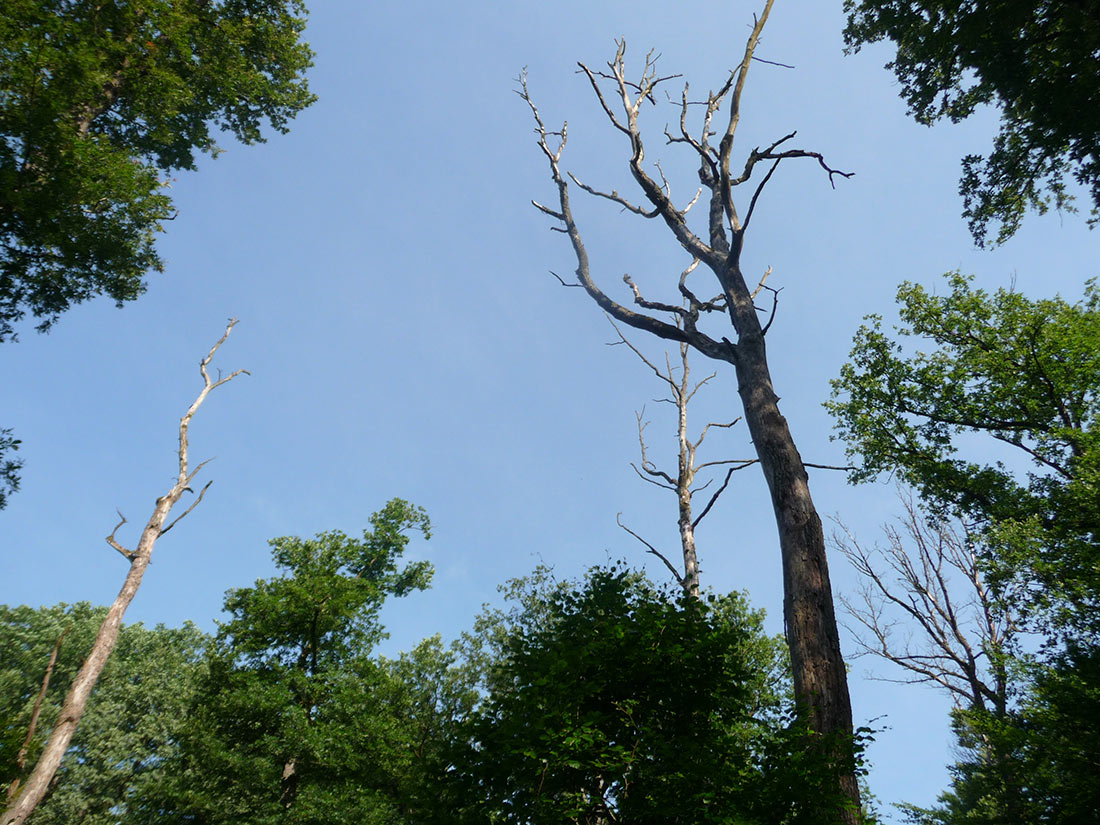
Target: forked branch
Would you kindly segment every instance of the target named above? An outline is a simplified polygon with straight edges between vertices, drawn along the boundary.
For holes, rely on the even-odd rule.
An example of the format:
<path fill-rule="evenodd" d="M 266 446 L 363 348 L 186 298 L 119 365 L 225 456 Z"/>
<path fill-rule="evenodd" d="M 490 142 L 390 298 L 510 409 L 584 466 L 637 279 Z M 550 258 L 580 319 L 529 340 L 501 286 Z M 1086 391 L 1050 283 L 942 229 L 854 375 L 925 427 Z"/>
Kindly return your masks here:
<path fill-rule="evenodd" d="M 853 633 L 864 655 L 871 653 L 906 670 L 911 677 L 899 681 L 931 682 L 945 689 L 960 707 L 991 709 L 1000 715 L 1006 712 L 1008 697 L 1007 675 L 1003 663 L 1003 652 L 1017 628 L 1011 611 L 993 602 L 985 587 L 975 550 L 977 538 L 966 522 L 929 521 L 909 495 L 904 495 L 900 530 L 892 525 L 885 528 L 887 546 L 865 549 L 844 526 L 833 541 L 863 577 L 859 605 L 845 598 L 841 601 L 862 632 Z M 901 641 L 895 638 L 895 629 L 904 625 L 911 629 Z"/>

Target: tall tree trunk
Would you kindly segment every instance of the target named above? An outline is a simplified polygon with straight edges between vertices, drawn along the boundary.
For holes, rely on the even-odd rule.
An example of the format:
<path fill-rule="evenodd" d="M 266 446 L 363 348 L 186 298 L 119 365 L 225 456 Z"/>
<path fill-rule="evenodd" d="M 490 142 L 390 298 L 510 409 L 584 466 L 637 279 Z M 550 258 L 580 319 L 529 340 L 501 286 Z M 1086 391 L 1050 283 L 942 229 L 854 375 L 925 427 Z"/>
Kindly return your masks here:
<path fill-rule="evenodd" d="M 765 337 L 753 299 L 736 260 L 740 244 L 735 244 L 720 279 L 726 292 L 731 320 L 738 334 L 734 364 L 747 425 L 769 490 L 780 544 L 784 598 L 784 630 L 790 654 L 795 697 L 807 714 L 812 731 L 829 734 L 851 735 L 853 720 L 846 670 L 839 639 L 822 522 L 811 497 L 806 469 L 784 416 L 780 412 L 767 361 Z M 846 795 L 858 801 L 858 785 L 854 774 L 845 771 L 839 779 Z M 857 811 L 849 820 L 858 821 Z"/>
<path fill-rule="evenodd" d="M 796 698 L 810 710 L 810 721 L 815 731 L 828 732 L 852 729 L 852 715 L 844 662 L 841 652 L 827 562 L 826 547 L 822 523 L 811 497 L 806 469 L 784 416 L 780 413 L 766 357 L 766 345 L 759 319 L 740 269 L 733 262 L 726 277 L 731 319 L 739 334 L 734 363 L 746 422 L 770 492 L 779 538 L 783 572 L 785 632 L 790 650 Z"/>
<path fill-rule="evenodd" d="M 741 172 L 732 172 L 731 156 L 747 74 L 774 0 L 764 0 L 763 12 L 755 18 L 740 65 L 731 72 L 725 84 L 702 100 L 690 100 L 684 86 L 678 127 L 665 127 L 666 142 L 682 145 L 699 160 L 700 193 L 683 208 L 673 202 L 670 186 L 658 164 L 659 180 L 650 175 L 639 119 L 643 104 L 657 100 L 656 86 L 679 75 L 658 76 L 652 51 L 638 81 L 626 80 L 625 42 L 620 40 L 606 72 L 579 63 L 610 123 L 630 140 L 629 170 L 649 204 L 634 204 L 617 191 L 600 191 L 563 172 L 560 163 L 567 140 L 566 126 L 555 132 L 548 131 L 521 75 L 519 92 L 532 110 L 541 150 L 547 159 L 558 194 L 556 209 L 534 201 L 535 208 L 559 222 L 575 251 L 577 282 L 602 309 L 617 320 L 664 339 L 686 343 L 708 357 L 734 365 L 745 417 L 769 490 L 777 526 L 783 570 L 785 630 L 791 656 L 795 695 L 813 731 L 824 736 L 829 746 L 821 755 L 831 760 L 845 804 L 841 811 L 822 811 L 822 822 L 836 815 L 849 824 L 861 820 L 859 789 L 849 751 L 853 734 L 852 713 L 830 586 L 823 527 L 810 496 L 806 468 L 779 408 L 766 357 L 765 334 L 754 301 L 755 292 L 748 289 L 739 264 L 744 237 L 763 190 L 783 159 L 813 159 L 832 178 L 851 174 L 831 168 L 819 152 L 783 147 L 796 133 L 781 137 L 766 148 L 752 149 Z M 622 276 L 641 312 L 615 301 L 597 285 L 570 203 L 569 180 L 585 192 L 613 202 L 635 215 L 660 219 L 692 261 L 679 277 L 677 303 L 646 299 L 630 275 Z M 717 298 L 699 298 L 687 278 L 701 262 L 715 274 L 722 291 Z M 697 327 L 700 318 L 710 313 L 728 313 L 735 339 L 712 337 Z M 743 215 L 738 212 L 733 189 L 750 181 L 759 163 L 768 162 L 768 171 L 758 179 Z M 696 234 L 686 213 L 709 190 L 706 237 Z M 702 122 L 694 134 L 688 129 L 689 111 L 699 111 Z M 718 130 L 713 118 L 728 105 L 728 123 Z M 672 315 L 672 323 L 651 314 Z M 721 134 L 718 147 L 710 141 Z"/>

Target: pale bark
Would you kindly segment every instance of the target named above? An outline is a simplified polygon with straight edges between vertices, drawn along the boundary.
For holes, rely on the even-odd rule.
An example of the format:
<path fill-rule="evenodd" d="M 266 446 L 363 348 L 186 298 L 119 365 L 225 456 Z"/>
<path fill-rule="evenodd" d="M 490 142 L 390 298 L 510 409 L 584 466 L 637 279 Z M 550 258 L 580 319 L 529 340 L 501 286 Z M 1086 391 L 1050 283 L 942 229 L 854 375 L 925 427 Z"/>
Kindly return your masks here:
<path fill-rule="evenodd" d="M 664 563 L 686 595 L 698 599 L 700 594 L 700 570 L 694 532 L 727 487 L 733 472 L 757 463 L 757 459 L 737 459 L 712 461 L 696 464 L 697 453 L 711 427 L 732 428 L 740 419 L 725 423 L 712 422 L 705 425 L 695 441 L 689 436 L 688 407 L 697 392 L 715 377 L 716 373 L 711 374 L 692 386 L 690 379 L 689 347 L 685 342 L 679 345 L 679 367 L 674 369 L 666 352 L 665 369 L 659 368 L 625 337 L 620 329 L 612 322 L 621 343 L 627 346 L 669 389 L 671 397 L 663 399 L 676 408 L 677 471 L 675 477 L 659 468 L 649 459 L 645 433 L 648 423 L 644 419 L 644 410 L 636 415 L 641 458 L 640 465 L 630 465 L 643 480 L 674 493 L 677 500 L 677 524 L 682 556 L 682 570 L 678 569 L 668 557 L 622 522 L 620 513 L 619 525 L 647 547 L 647 552 L 659 558 Z M 693 517 L 693 502 L 695 494 L 705 489 L 713 482 L 713 478 L 701 487 L 695 488 L 698 471 L 721 466 L 728 467 L 724 480 L 711 495 L 703 510 L 697 517 Z"/>
<path fill-rule="evenodd" d="M 795 694 L 814 731 L 844 738 L 853 734 L 852 714 L 830 583 L 823 527 L 810 495 L 806 468 L 779 408 L 766 357 L 765 336 L 772 320 L 762 324 L 740 267 L 743 239 L 764 188 L 783 159 L 813 159 L 830 177 L 850 175 L 828 167 L 821 153 L 781 147 L 795 137 L 794 133 L 783 136 L 764 149 L 752 149 L 740 174 L 731 173 L 731 154 L 741 113 L 741 97 L 754 53 L 774 0 L 766 0 L 762 14 L 755 21 L 741 61 L 720 89 L 700 101 L 691 101 L 684 86 L 678 131 L 664 130 L 668 143 L 685 145 L 699 160 L 700 191 L 682 210 L 673 202 L 669 184 L 658 166 L 659 181 L 648 173 L 638 116 L 644 103 L 656 101 L 656 87 L 673 78 L 658 76 L 652 52 L 646 59 L 641 79 L 627 80 L 624 65 L 625 43 L 620 42 L 606 73 L 579 63 L 610 123 L 630 141 L 631 153 L 627 166 L 650 206 L 638 206 L 614 190 L 607 192 L 588 186 L 571 174 L 563 175 L 560 164 L 567 139 L 567 127 L 548 132 L 521 76 L 519 92 L 531 108 L 541 149 L 548 161 L 557 192 L 556 208 L 533 202 L 540 211 L 556 220 L 569 238 L 577 260 L 577 283 L 614 319 L 668 340 L 685 343 L 707 356 L 734 365 L 746 422 L 770 492 L 778 532 L 783 571 L 785 629 L 791 656 Z M 591 272 L 589 258 L 570 206 L 570 180 L 585 192 L 611 201 L 640 217 L 661 219 L 693 262 L 680 277 L 676 303 L 647 300 L 629 276 L 624 276 L 640 312 L 618 303 L 601 289 Z M 713 273 L 720 291 L 714 298 L 700 299 L 687 284 L 687 277 L 698 261 Z M 837 814 L 848 823 L 861 819 L 858 786 L 854 774 L 843 770 L 838 782 L 851 807 Z M 735 339 L 711 337 L 697 327 L 701 315 L 727 313 Z M 761 161 L 769 161 L 767 170 L 756 184 L 742 218 L 734 202 L 733 189 L 750 181 Z M 705 237 L 694 232 L 686 216 L 705 190 L 709 195 Z M 727 104 L 729 117 L 725 129 L 713 127 L 714 117 Z M 693 134 L 688 128 L 689 113 L 700 112 L 702 124 Z M 667 313 L 677 320 L 671 323 L 647 313 Z M 721 133 L 719 146 L 713 146 L 710 138 Z"/>
<path fill-rule="evenodd" d="M 117 530 L 127 521 L 123 517 L 105 541 L 130 561 L 130 568 L 123 584 L 99 629 L 89 654 L 69 689 L 54 727 L 31 774 L 19 795 L 3 814 L 2 825 L 22 825 L 44 797 L 61 763 L 93 689 L 117 641 L 124 614 L 136 594 L 149 563 L 157 539 L 171 529 L 201 501 L 211 482 L 203 487 L 193 503 L 179 517 L 165 525 L 171 510 L 185 492 L 193 492 L 189 485 L 207 461 L 190 469 L 188 455 L 188 431 L 193 416 L 212 390 L 247 371 L 239 370 L 213 381 L 206 370 L 216 352 L 236 324 L 235 318 L 228 325 L 225 332 L 199 364 L 204 386 L 181 419 L 179 426 L 178 475 L 171 489 L 156 500 L 154 509 L 142 532 L 135 550 L 126 549 L 116 539 Z"/>

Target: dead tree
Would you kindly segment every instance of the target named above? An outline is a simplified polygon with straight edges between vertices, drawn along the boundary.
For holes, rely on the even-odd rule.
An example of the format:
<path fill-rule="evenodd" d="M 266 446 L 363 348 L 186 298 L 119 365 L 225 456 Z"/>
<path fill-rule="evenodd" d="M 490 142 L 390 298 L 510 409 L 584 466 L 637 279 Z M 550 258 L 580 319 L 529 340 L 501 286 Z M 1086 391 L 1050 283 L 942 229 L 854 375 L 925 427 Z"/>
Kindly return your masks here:
<path fill-rule="evenodd" d="M 897 681 L 934 684 L 947 691 L 958 708 L 986 711 L 1002 717 L 1008 713 L 1009 675 L 1005 662 L 1005 652 L 1018 628 L 1014 615 L 1004 604 L 996 604 L 983 579 L 977 553 L 980 540 L 965 520 L 952 524 L 942 519 L 927 519 L 909 495 L 902 495 L 903 515 L 899 525 L 885 525 L 886 547 L 864 548 L 843 525 L 833 541 L 864 579 L 857 602 L 841 597 L 842 603 L 857 626 L 850 629 L 861 649 L 859 655 L 873 655 L 901 667 L 910 675 Z M 904 634 L 899 640 L 897 629 L 904 628 Z"/>
<path fill-rule="evenodd" d="M 662 560 L 686 595 L 699 598 L 700 572 L 695 541 L 695 530 L 727 488 L 734 472 L 757 463 L 759 459 L 735 459 L 711 461 L 696 464 L 697 453 L 711 427 L 732 428 L 740 418 L 727 423 L 707 423 L 695 440 L 690 439 L 688 427 L 688 405 L 698 391 L 717 376 L 715 372 L 692 385 L 690 379 L 689 346 L 682 341 L 679 345 L 680 367 L 674 368 L 666 351 L 664 371 L 659 368 L 625 337 L 620 329 L 612 322 L 620 341 L 613 343 L 625 345 L 669 388 L 671 397 L 657 400 L 671 404 L 676 408 L 678 457 L 676 478 L 650 461 L 644 432 L 649 422 L 645 420 L 644 409 L 636 414 L 641 464 L 630 464 L 635 472 L 645 481 L 675 493 L 678 504 L 678 531 L 680 536 L 683 568 L 682 572 L 656 547 L 622 522 L 621 513 L 617 517 L 618 525 L 644 545 L 649 553 Z M 725 477 L 697 517 L 693 515 L 693 497 L 713 483 L 714 477 L 696 489 L 695 485 L 698 472 L 713 467 L 726 467 Z"/>
<path fill-rule="evenodd" d="M 765 338 L 775 313 L 763 324 L 740 265 L 744 239 L 764 188 L 783 160 L 812 159 L 830 178 L 850 175 L 829 167 L 820 153 L 788 147 L 794 132 L 749 152 L 742 170 L 731 169 L 734 140 L 740 117 L 743 90 L 759 39 L 774 1 L 766 0 L 762 13 L 755 19 L 741 60 L 720 88 L 700 101 L 691 101 L 686 84 L 680 97 L 677 127 L 664 129 L 668 144 L 685 147 L 699 164 L 700 191 L 683 209 L 673 202 L 668 181 L 658 165 L 655 178 L 647 168 L 639 115 L 644 103 L 655 104 L 657 87 L 673 78 L 659 76 L 651 52 L 637 81 L 628 80 L 624 63 L 625 45 L 621 40 L 606 73 L 579 64 L 608 120 L 630 143 L 628 166 L 648 205 L 636 204 L 614 190 L 607 192 L 589 186 L 560 168 L 568 130 L 549 131 L 528 91 L 525 73 L 518 91 L 531 108 L 541 151 L 546 157 L 557 192 L 556 207 L 533 202 L 569 238 L 577 261 L 576 281 L 601 308 L 618 321 L 667 340 L 685 343 L 708 357 L 734 365 L 746 421 L 771 497 L 778 530 L 783 569 L 785 630 L 791 657 L 795 695 L 814 731 L 844 737 L 852 735 L 852 714 L 830 583 L 822 522 L 811 499 L 806 469 L 778 403 L 766 357 Z M 570 182 L 586 193 L 608 200 L 636 215 L 664 223 L 691 261 L 680 276 L 676 303 L 647 300 L 629 275 L 624 276 L 639 312 L 615 301 L 598 284 L 570 205 Z M 716 277 L 718 291 L 714 298 L 700 298 L 687 281 L 697 262 Z M 697 327 L 702 315 L 727 313 L 733 337 L 712 337 Z M 845 771 L 840 784 L 851 805 L 843 816 L 854 823 L 859 817 L 858 786 L 853 772 Z M 704 194 L 707 211 L 701 235 L 689 225 L 688 213 Z M 753 183 L 744 213 L 735 205 L 735 188 Z M 688 123 L 691 112 L 700 111 L 701 123 L 693 133 Z M 729 112 L 723 129 L 714 119 L 725 106 Z M 660 318 L 658 313 L 680 320 L 679 324 Z"/>
<path fill-rule="evenodd" d="M 200 503 L 211 482 L 207 482 L 184 512 L 165 525 L 170 512 L 186 491 L 193 494 L 191 484 L 207 461 L 190 468 L 188 453 L 188 431 L 192 418 L 212 390 L 248 371 L 237 370 L 226 376 L 212 379 L 207 369 L 219 347 L 224 343 L 237 321 L 232 319 L 223 334 L 199 364 L 204 386 L 179 422 L 178 475 L 171 489 L 156 500 L 153 511 L 142 532 L 134 550 L 127 549 L 116 538 L 117 531 L 127 521 L 123 516 L 105 541 L 129 561 L 129 570 L 122 587 L 102 623 L 88 655 L 68 691 L 55 724 L 30 776 L 19 794 L 4 813 L 2 825 L 22 825 L 43 799 L 69 745 L 93 689 L 116 643 L 124 614 L 137 592 L 150 561 L 156 541 L 176 525 Z"/>

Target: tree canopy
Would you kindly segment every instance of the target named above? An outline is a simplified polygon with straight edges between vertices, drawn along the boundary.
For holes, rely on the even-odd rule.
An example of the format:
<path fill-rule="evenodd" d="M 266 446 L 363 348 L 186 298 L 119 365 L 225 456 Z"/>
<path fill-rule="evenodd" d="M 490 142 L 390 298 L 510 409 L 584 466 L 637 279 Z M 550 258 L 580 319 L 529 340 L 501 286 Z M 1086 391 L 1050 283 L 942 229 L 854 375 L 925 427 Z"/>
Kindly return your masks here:
<path fill-rule="evenodd" d="M 50 791 L 33 815 L 35 825 L 108 825 L 134 816 L 140 799 L 164 780 L 164 767 L 173 762 L 193 704 L 193 692 L 205 667 L 201 654 L 210 639 L 189 622 L 180 628 L 125 626 Z M 25 765 L 33 765 L 55 721 L 68 688 L 90 646 L 106 610 L 84 603 L 43 608 L 0 607 L 0 789 L 6 790 L 27 771 L 15 763 L 25 738 L 53 645 L 64 635 L 42 704 L 40 718 L 25 753 Z"/>
<path fill-rule="evenodd" d="M 487 696 L 469 724 L 468 744 L 456 758 L 458 783 L 465 783 L 464 807 L 479 822 L 620 822 L 657 823 L 837 821 L 845 800 L 836 787 L 830 747 L 808 748 L 805 729 L 794 721 L 789 669 L 781 642 L 762 633 L 762 612 L 751 610 L 741 594 L 701 599 L 657 589 L 635 572 L 614 566 L 592 569 L 582 583 L 554 582 L 543 576 L 512 586 L 522 606 L 509 616 L 497 615 L 496 656 L 487 667 Z"/>
<path fill-rule="evenodd" d="M 1100 602 L 1100 571 L 1095 563 L 1100 526 L 1100 398 L 1096 389 L 1100 372 L 1100 289 L 1090 281 L 1082 301 L 1072 304 L 1060 298 L 1032 300 L 1005 288 L 991 294 L 972 287 L 970 279 L 957 273 L 948 276 L 949 293 L 938 296 L 915 284 L 903 284 L 898 291 L 901 323 L 894 339 L 883 330 L 881 317 L 871 315 L 857 334 L 851 362 L 843 367 L 830 406 L 850 455 L 861 463 L 851 476 L 858 482 L 892 471 L 919 490 L 926 500 L 953 508 L 981 520 L 995 553 L 990 559 L 993 581 L 1057 623 L 1080 631 L 1097 628 Z M 970 434 L 988 438 L 987 448 L 971 449 Z M 906 338 L 915 338 L 919 347 L 914 353 L 902 344 Z M 994 444 L 1008 449 L 991 453 Z"/>
<path fill-rule="evenodd" d="M 869 0 L 845 0 L 848 23 L 844 36 L 851 51 L 885 38 L 894 42 L 897 56 L 886 66 L 895 72 L 912 116 L 927 125 L 945 117 L 958 123 L 986 104 L 1000 109 L 1000 129 L 988 154 L 964 157 L 960 191 L 964 200 L 964 214 L 979 245 L 987 241 L 991 225 L 998 227 L 993 240 L 999 244 L 1016 232 L 1027 210 L 1046 211 L 1050 204 L 1061 210 L 1072 209 L 1071 181 L 1084 185 L 1092 202 L 1093 223 L 1100 217 L 1100 14 L 1097 0 Z"/>
<path fill-rule="evenodd" d="M 1097 425 L 1100 418 L 1100 291 L 1090 281 L 1083 300 L 1072 304 L 1060 298 L 1032 300 L 1006 288 L 990 294 L 972 287 L 969 277 L 948 275 L 949 291 L 940 297 L 909 283 L 898 289 L 901 323 L 895 340 L 883 331 L 881 319 L 873 315 L 857 335 L 851 361 L 834 383 L 833 411 L 850 455 L 863 463 L 852 475 L 858 482 L 892 471 L 921 492 L 935 522 L 950 514 L 964 515 L 974 527 L 965 537 L 965 550 L 977 564 L 958 568 L 974 591 L 956 609 L 978 609 L 992 632 L 965 639 L 967 628 L 954 624 L 955 639 L 981 643 L 974 651 L 998 677 L 998 700 L 987 706 L 978 696 L 952 716 L 961 752 L 950 789 L 935 809 L 908 808 L 913 822 L 949 825 L 1013 822 L 1093 822 L 1100 810 L 1095 774 L 1097 759 L 1095 720 L 1100 717 L 1100 648 L 1097 644 L 1100 568 L 1097 564 L 1100 481 Z M 927 609 L 949 607 L 950 574 L 941 561 L 926 554 L 894 567 L 908 577 L 907 592 L 894 594 L 895 603 L 906 605 L 927 634 L 949 641 Z M 946 659 L 942 647 L 910 670 L 927 671 Z M 902 345 L 905 337 L 916 337 L 915 348 Z M 874 576 L 863 555 L 863 572 Z"/>
<path fill-rule="evenodd" d="M 70 306 L 102 293 L 120 303 L 137 297 L 144 289 L 143 275 L 164 265 L 154 246 L 155 235 L 174 214 L 166 173 L 195 167 L 196 152 L 216 154 L 215 128 L 247 144 L 263 140 L 263 125 L 285 132 L 288 121 L 313 100 L 303 74 L 313 60 L 309 47 L 301 40 L 305 11 L 301 0 L 152 0 L 143 3 L 54 0 L 6 0 L 0 20 L 0 196 L 0 342 L 15 337 L 15 324 L 29 312 L 45 330 Z"/>
<path fill-rule="evenodd" d="M 402 777 L 412 777 L 404 751 L 413 737 L 413 719 L 401 720 L 388 710 L 399 700 L 406 707 L 415 707 L 418 699 L 395 684 L 391 669 L 371 658 L 372 649 L 384 634 L 377 617 L 385 598 L 427 587 L 432 570 L 426 562 L 400 563 L 411 531 L 430 532 L 424 511 L 396 498 L 371 517 L 371 527 L 358 539 L 333 530 L 309 539 L 285 537 L 271 541 L 273 559 L 283 575 L 229 592 L 224 605 L 230 619 L 221 625 L 209 659 L 209 677 L 197 688 L 197 701 L 179 759 L 159 794 L 146 799 L 145 815 L 148 822 L 295 822 L 299 823 L 394 822 L 414 794 Z M 406 658 L 399 667 L 430 669 L 431 645 Z"/>

